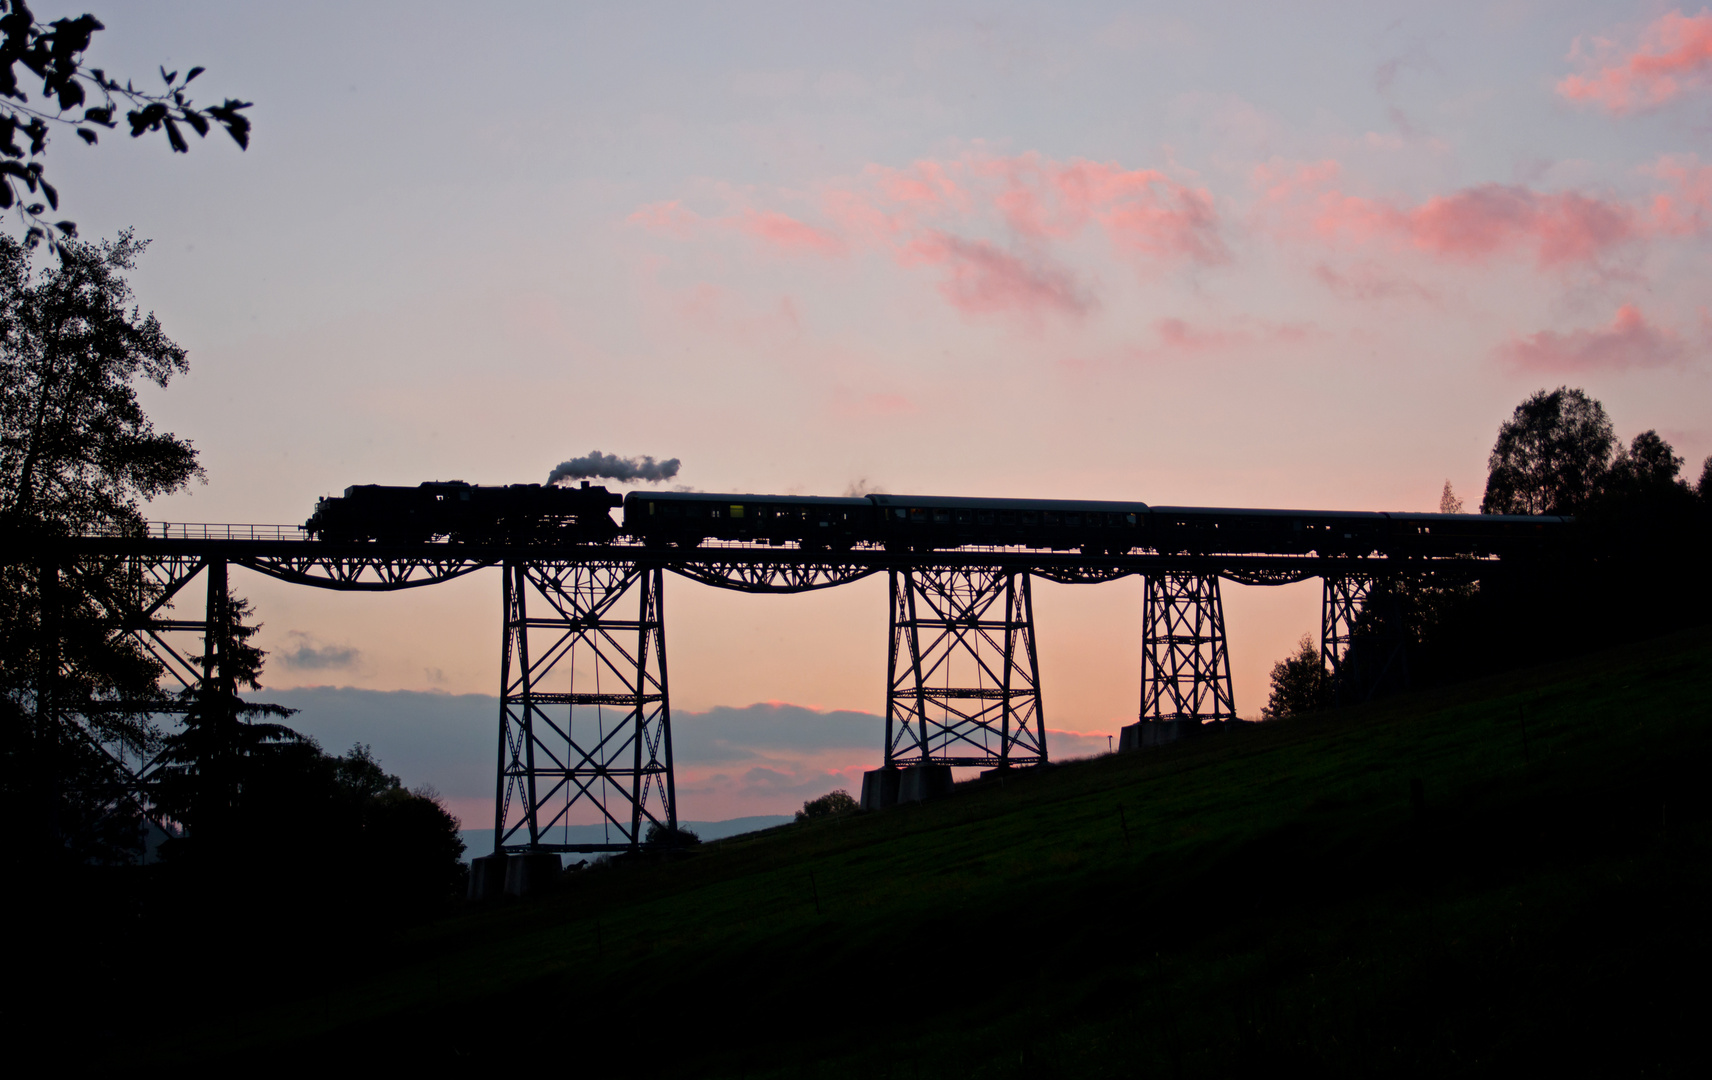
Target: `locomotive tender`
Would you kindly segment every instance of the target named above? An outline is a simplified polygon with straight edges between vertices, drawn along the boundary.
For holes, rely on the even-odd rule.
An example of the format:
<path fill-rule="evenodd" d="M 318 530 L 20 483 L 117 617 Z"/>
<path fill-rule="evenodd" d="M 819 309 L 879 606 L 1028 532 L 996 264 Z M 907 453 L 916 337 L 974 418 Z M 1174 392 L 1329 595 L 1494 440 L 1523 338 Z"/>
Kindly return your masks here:
<path fill-rule="evenodd" d="M 425 483 L 414 488 L 359 484 L 320 502 L 304 529 L 327 541 L 424 542 L 439 538 L 472 543 L 608 543 L 624 534 L 651 547 L 693 548 L 711 539 L 843 552 L 859 545 L 883 546 L 888 551 L 932 551 L 977 546 L 1079 551 L 1091 555 L 1154 551 L 1164 554 L 1318 554 L 1323 556 L 1500 555 L 1529 550 L 1569 518 L 1459 514 L 1348 512 L 1162 506 L 1120 501 L 995 499 L 880 494 L 846 497 L 632 491 L 623 499 L 600 486 L 562 487 L 527 484 L 487 487 L 454 481 Z M 623 505 L 622 531 L 608 512 Z"/>

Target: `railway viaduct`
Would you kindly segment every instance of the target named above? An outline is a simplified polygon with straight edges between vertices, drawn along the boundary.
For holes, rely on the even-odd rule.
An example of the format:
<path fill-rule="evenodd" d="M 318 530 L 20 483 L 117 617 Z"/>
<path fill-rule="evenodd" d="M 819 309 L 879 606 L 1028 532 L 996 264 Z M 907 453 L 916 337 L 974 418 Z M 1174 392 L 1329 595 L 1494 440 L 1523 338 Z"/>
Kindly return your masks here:
<path fill-rule="evenodd" d="M 998 547 L 902 552 L 867 545 L 840 552 L 717 541 L 692 549 L 654 549 L 630 541 L 585 545 L 334 542 L 312 539 L 293 526 L 151 524 L 144 536 L 73 538 L 7 556 L 36 563 L 45 599 L 82 566 L 121 564 L 127 592 L 103 599 L 112 633 L 132 636 L 156 657 L 178 702 L 220 683 L 230 617 L 226 609 L 228 568 L 235 566 L 308 587 L 367 593 L 424 587 L 494 566 L 502 580 L 501 704 L 496 733 L 495 858 L 478 860 L 478 891 L 497 891 L 502 867 L 557 862 L 561 852 L 634 850 L 651 826 L 677 826 L 662 581 L 667 572 L 720 588 L 756 593 L 793 593 L 834 587 L 878 573 L 889 577 L 889 655 L 882 764 L 864 782 L 866 806 L 922 797 L 950 784 L 951 767 L 1028 768 L 1050 762 L 1035 643 L 1031 581 L 1092 584 L 1140 574 L 1146 582 L 1139 718 L 1123 735 L 1126 750 L 1236 722 L 1219 583 L 1269 586 L 1322 578 L 1321 651 L 1334 694 L 1371 683 L 1402 662 L 1401 640 L 1367 652 L 1369 669 L 1359 681 L 1348 668 L 1357 624 L 1391 593 L 1385 583 L 1426 575 L 1439 582 L 1469 582 L 1505 572 L 1506 561 L 1431 550 L 1406 557 L 1280 554 L 1097 554 Z M 110 745 L 116 795 L 147 810 L 152 762 Z M 615 835 L 611 844 L 553 844 L 549 830 L 593 808 Z M 87 716 L 62 708 L 62 719 L 88 733 Z"/>

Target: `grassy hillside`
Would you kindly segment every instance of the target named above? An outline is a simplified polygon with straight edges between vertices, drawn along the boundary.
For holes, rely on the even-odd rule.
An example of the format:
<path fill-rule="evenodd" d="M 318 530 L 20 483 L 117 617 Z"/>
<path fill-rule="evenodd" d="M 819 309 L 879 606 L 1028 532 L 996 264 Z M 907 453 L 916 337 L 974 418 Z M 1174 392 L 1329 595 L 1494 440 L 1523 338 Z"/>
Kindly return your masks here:
<path fill-rule="evenodd" d="M 712 844 L 685 860 L 581 873 L 556 896 L 480 909 L 412 932 L 385 959 L 327 969 L 328 990 L 182 1027 L 144 1051 L 148 1057 L 316 1062 L 334 1058 L 505 1069 L 530 1061 L 582 1075 L 1038 1076 L 1223 1075 L 1300 1067 L 1333 1073 L 1448 1074 L 1564 1064 L 1641 1075 L 1699 1072 L 1712 871 L 1706 776 L 1712 739 L 1712 633 L 1698 632 L 1394 702 L 1272 724 L 1149 753 L 1076 762 L 1030 778 L 971 783 L 941 802 L 772 830 Z"/>

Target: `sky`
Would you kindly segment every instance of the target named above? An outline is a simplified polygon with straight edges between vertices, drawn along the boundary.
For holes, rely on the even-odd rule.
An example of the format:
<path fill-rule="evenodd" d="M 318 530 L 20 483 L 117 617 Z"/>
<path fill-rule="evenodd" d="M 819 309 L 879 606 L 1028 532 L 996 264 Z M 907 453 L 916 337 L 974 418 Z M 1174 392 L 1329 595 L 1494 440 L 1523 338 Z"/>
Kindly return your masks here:
<path fill-rule="evenodd" d="M 93 149 L 60 135 L 48 157 L 68 215 L 92 238 L 130 228 L 154 242 L 132 278 L 138 299 L 190 353 L 191 373 L 143 398 L 159 426 L 195 441 L 208 481 L 148 508 L 156 520 L 296 523 L 348 483 L 539 482 L 559 460 L 593 451 L 681 459 L 678 481 L 702 490 L 839 494 L 854 486 L 898 493 L 1132 499 L 1161 504 L 1435 510 L 1445 481 L 1474 508 L 1497 426 L 1535 389 L 1579 385 L 1605 404 L 1622 438 L 1655 428 L 1697 467 L 1712 450 L 1708 234 L 1712 216 L 1712 11 L 1655 3 L 944 4 L 106 4 L 90 63 L 145 83 L 156 69 L 201 65 L 200 98 L 254 101 L 248 153 L 213 135 L 184 156 L 115 133 Z M 665 589 L 673 705 L 685 745 L 680 816 L 698 820 L 787 811 L 879 763 L 879 739 L 802 737 L 798 722 L 858 731 L 884 708 L 886 584 L 875 578 L 820 594 L 754 598 L 671 578 Z M 382 761 L 403 761 L 478 824 L 490 809 L 491 745 L 500 652 L 497 572 L 405 594 L 349 596 L 291 587 L 240 571 L 233 582 L 256 603 L 274 691 L 321 687 L 299 720 L 335 749 L 372 728 Z M 1092 753 L 1138 709 L 1142 584 L 1130 579 L 1100 586 L 1036 585 L 1043 705 L 1056 746 Z M 1225 589 L 1238 713 L 1258 715 L 1270 666 L 1319 623 L 1317 584 Z M 407 723 L 429 693 L 467 710 L 469 729 Z"/>

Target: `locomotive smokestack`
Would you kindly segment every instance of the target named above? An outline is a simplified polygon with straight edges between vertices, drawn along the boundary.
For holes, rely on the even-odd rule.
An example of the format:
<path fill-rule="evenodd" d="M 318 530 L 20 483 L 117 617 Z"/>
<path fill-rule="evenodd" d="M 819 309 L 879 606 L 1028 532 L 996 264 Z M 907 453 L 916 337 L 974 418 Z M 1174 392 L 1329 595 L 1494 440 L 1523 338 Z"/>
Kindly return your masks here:
<path fill-rule="evenodd" d="M 551 471 L 547 481 L 548 485 L 590 478 L 606 478 L 622 481 L 663 482 L 677 476 L 681 462 L 676 458 L 659 461 L 648 455 L 626 458 L 594 450 L 589 455 L 562 462 Z"/>

